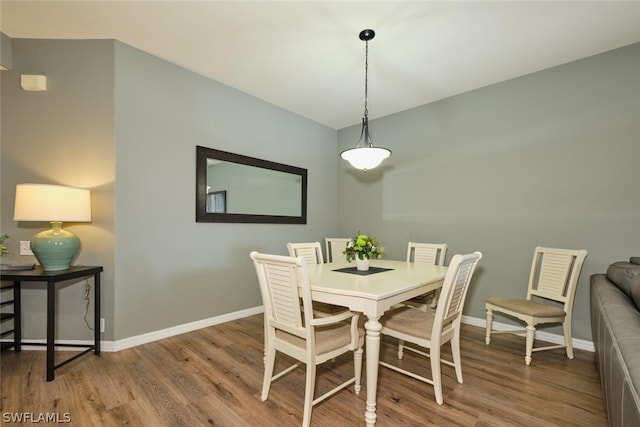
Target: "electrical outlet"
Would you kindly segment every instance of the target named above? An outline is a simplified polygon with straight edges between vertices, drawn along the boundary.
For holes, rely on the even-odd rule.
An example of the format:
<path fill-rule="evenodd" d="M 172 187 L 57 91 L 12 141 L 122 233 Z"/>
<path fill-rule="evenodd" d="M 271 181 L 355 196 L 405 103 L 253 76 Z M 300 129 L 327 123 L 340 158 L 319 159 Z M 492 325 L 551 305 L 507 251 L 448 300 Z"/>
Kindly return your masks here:
<path fill-rule="evenodd" d="M 20 255 L 29 255 L 33 256 L 34 255 L 30 247 L 30 241 L 20 241 Z"/>
<path fill-rule="evenodd" d="M 100 332 L 103 333 L 105 332 L 105 318 L 100 318 Z"/>

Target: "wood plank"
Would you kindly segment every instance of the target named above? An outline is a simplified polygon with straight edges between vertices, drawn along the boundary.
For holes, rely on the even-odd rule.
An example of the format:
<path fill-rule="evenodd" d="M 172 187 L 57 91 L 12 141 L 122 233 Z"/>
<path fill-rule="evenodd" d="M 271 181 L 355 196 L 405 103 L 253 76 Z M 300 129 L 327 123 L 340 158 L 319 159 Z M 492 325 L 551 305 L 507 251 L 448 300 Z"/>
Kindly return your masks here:
<path fill-rule="evenodd" d="M 305 375 L 303 366 L 272 384 L 268 401 L 262 402 L 260 397 L 263 374 L 263 318 L 261 314 L 117 352 L 79 358 L 57 370 L 55 381 L 47 383 L 45 379 L 45 355 L 43 351 L 2 352 L 1 365 L 2 413 L 68 412 L 71 416 L 71 425 L 130 426 L 197 426 L 202 425 L 279 427 L 301 425 Z M 569 360 L 562 349 L 536 353 L 530 367 L 524 364 L 524 338 L 507 335 L 497 336 L 488 347 L 484 342 L 484 329 L 463 325 L 461 346 L 464 384 L 457 384 L 453 367 L 442 367 L 444 403 L 441 407 L 434 401 L 433 387 L 380 366 L 378 400 L 378 426 L 585 426 L 607 426 L 607 420 L 593 353 L 574 349 L 575 359 Z M 313 426 L 360 426 L 364 424 L 366 375 L 363 371 L 363 390 L 357 396 L 351 386 L 313 408 L 312 421 Z M 349 354 L 318 367 L 317 394 L 322 393 L 353 373 L 353 359 Z M 397 341 L 384 337 L 381 351 L 382 359 L 430 375 L 430 366 L 427 358 L 407 352 L 401 361 L 397 361 Z M 289 357 L 277 355 L 276 370 L 282 369 L 294 362 Z M 450 358 L 450 349 L 444 346 L 443 355 Z"/>

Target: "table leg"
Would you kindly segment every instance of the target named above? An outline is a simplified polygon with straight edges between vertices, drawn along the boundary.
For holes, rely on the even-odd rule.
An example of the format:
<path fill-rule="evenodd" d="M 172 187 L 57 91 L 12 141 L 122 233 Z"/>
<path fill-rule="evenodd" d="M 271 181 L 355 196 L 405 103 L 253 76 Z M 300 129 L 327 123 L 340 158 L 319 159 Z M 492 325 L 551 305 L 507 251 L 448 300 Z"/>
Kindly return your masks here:
<path fill-rule="evenodd" d="M 46 325 L 47 332 L 46 355 L 46 380 L 51 382 L 54 378 L 54 372 L 55 368 L 54 359 L 54 341 L 55 319 L 55 282 L 47 282 L 47 327 Z"/>
<path fill-rule="evenodd" d="M 21 352 L 21 289 L 21 285 L 20 281 L 14 281 L 13 293 L 14 305 L 14 320 L 13 318 L 14 326 L 14 352 Z"/>
<path fill-rule="evenodd" d="M 367 393 L 365 419 L 368 427 L 374 427 L 377 418 L 376 411 L 376 404 L 377 384 L 379 363 L 380 345 L 380 333 L 382 326 L 379 321 L 379 317 L 369 317 L 365 323 L 366 337 L 366 357 Z"/>
<path fill-rule="evenodd" d="M 100 307 L 101 303 L 100 298 L 101 291 L 100 290 L 101 285 L 100 278 L 100 274 L 96 273 L 94 276 L 94 344 L 95 348 L 94 351 L 96 355 L 100 355 L 100 342 L 101 326 Z"/>

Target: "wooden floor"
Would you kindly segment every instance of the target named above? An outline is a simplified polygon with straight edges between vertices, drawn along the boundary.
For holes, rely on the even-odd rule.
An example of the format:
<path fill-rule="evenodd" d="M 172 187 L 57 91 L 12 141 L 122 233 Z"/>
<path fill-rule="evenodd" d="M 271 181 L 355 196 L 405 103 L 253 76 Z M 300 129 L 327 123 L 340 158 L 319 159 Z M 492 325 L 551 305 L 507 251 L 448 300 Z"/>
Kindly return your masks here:
<path fill-rule="evenodd" d="M 301 368 L 273 383 L 268 401 L 262 403 L 260 396 L 263 368 L 263 332 L 262 314 L 181 335 L 118 352 L 84 356 L 58 369 L 54 382 L 45 382 L 45 353 L 41 351 L 3 352 L 1 359 L 1 425 L 22 425 L 7 422 L 7 416 L 16 413 L 31 413 L 32 417 L 54 413 L 62 420 L 69 416 L 72 426 L 298 426 L 301 422 L 305 373 Z M 379 372 L 378 411 L 378 426 L 606 426 L 607 422 L 593 353 L 577 350 L 574 361 L 567 359 L 562 349 L 535 354 L 531 367 L 523 364 L 524 338 L 507 335 L 495 336 L 490 347 L 484 344 L 484 330 L 465 325 L 463 329 L 462 352 L 464 384 L 457 384 L 452 367 L 443 366 L 444 406 L 436 405 L 432 387 L 382 367 Z M 364 426 L 366 382 L 361 393 L 355 396 L 352 386 L 316 406 L 312 414 L 312 426 Z M 352 357 L 346 355 L 318 369 L 317 393 L 324 392 L 352 373 Z M 419 356 L 407 352 L 401 364 L 428 374 L 428 363 Z M 384 360 L 395 361 L 395 341 L 384 338 L 381 355 Z M 284 367 L 289 360 L 279 355 L 276 369 Z"/>

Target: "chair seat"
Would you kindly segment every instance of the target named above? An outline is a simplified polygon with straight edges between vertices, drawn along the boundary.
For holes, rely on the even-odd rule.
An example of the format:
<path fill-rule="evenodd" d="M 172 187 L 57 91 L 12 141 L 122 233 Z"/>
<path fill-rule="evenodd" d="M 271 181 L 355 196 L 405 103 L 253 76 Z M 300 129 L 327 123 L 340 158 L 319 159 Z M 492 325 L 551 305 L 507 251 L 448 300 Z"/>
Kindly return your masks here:
<path fill-rule="evenodd" d="M 323 354 L 349 344 L 352 340 L 350 324 L 345 323 L 322 327 L 316 327 L 315 335 L 316 337 L 315 348 L 318 355 Z M 306 349 L 306 341 L 299 337 L 280 330 L 276 330 L 275 334 L 277 338 L 302 349 Z M 360 338 L 364 337 L 364 331 L 358 328 Z"/>
<path fill-rule="evenodd" d="M 384 315 L 382 320 L 385 328 L 422 339 L 430 340 L 431 336 L 431 332 L 433 327 L 434 317 L 434 311 L 430 310 L 426 312 L 421 310 L 409 307 L 403 307 L 389 312 Z"/>
<path fill-rule="evenodd" d="M 525 299 L 511 298 L 491 297 L 486 300 L 486 303 L 511 311 L 530 316 L 540 318 L 554 318 L 566 316 L 566 312 L 561 308 L 538 302 Z"/>

